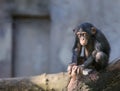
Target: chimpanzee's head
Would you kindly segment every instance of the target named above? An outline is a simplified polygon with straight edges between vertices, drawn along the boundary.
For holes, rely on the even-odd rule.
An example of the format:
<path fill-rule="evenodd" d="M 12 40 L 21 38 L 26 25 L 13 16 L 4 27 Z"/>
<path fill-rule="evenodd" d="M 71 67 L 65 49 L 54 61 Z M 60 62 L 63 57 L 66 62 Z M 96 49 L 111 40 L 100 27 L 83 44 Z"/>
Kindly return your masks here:
<path fill-rule="evenodd" d="M 80 44 L 83 46 L 87 45 L 89 40 L 93 37 L 92 36 L 96 34 L 96 29 L 92 24 L 88 23 L 84 23 L 76 27 L 73 31 L 79 40 Z"/>

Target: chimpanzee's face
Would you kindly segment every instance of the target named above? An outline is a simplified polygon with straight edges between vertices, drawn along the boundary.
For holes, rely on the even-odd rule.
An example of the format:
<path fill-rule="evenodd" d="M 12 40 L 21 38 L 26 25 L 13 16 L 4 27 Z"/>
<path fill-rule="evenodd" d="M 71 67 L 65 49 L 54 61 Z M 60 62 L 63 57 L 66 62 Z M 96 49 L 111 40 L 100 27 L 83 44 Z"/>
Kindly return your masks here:
<path fill-rule="evenodd" d="M 86 46 L 88 44 L 89 36 L 90 38 L 89 34 L 81 29 L 79 29 L 81 30 L 76 32 L 76 36 L 78 37 L 79 41 L 82 46 Z"/>
<path fill-rule="evenodd" d="M 74 33 L 79 40 L 79 43 L 83 46 L 84 46 L 88 45 L 88 41 L 90 41 L 93 35 L 94 37 L 96 33 L 96 28 L 92 25 L 88 23 L 83 23 L 85 24 L 82 24 L 74 29 L 73 30 Z"/>

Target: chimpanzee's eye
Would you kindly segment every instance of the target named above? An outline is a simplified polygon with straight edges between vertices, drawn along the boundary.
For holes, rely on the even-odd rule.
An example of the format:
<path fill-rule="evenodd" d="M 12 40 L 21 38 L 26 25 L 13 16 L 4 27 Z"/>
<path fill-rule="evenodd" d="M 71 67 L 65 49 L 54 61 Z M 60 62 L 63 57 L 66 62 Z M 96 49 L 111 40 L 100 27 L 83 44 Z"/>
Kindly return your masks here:
<path fill-rule="evenodd" d="M 78 35 L 80 35 L 80 32 L 75 33 Z"/>
<path fill-rule="evenodd" d="M 81 36 L 83 36 L 82 32 L 80 35 Z"/>
<path fill-rule="evenodd" d="M 86 34 L 86 33 L 84 33 L 83 35 L 85 38 Z"/>
<path fill-rule="evenodd" d="M 82 33 L 78 32 L 76 34 L 79 38 L 81 35 L 80 34 Z"/>
<path fill-rule="evenodd" d="M 81 37 L 81 35 L 79 34 L 76 35 L 79 37 Z"/>

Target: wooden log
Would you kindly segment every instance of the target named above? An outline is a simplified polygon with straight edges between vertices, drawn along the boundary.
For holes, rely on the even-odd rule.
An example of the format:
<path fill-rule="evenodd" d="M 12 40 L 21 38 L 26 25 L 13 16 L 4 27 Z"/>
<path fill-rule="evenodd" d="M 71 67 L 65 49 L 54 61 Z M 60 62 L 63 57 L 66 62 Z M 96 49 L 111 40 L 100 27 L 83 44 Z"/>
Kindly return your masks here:
<path fill-rule="evenodd" d="M 93 74 L 97 74 L 98 79 L 94 80 L 91 79 L 90 75 L 86 76 L 80 76 L 76 78 L 78 79 L 74 80 L 73 81 L 74 77 L 72 80 L 72 77 L 68 86 L 68 91 L 120 91 L 120 59 L 117 59 L 115 60 L 111 63 L 110 63 L 106 69 L 107 70 L 104 70 L 99 73 L 98 74 L 97 72 Z M 73 88 L 72 86 L 71 84 L 73 84 Z"/>
<path fill-rule="evenodd" d="M 66 91 L 67 85 L 69 81 L 69 75 L 68 77 L 67 73 L 60 73 L 56 74 L 43 74 L 39 76 L 28 77 L 16 78 L 10 78 L 0 79 L 0 91 Z"/>
<path fill-rule="evenodd" d="M 49 74 L 42 74 L 38 76 L 29 77 L 13 78 L 8 78 L 0 79 L 0 91 L 120 91 L 120 59 L 116 59 L 116 62 L 113 62 L 109 64 L 106 71 L 103 71 L 98 74 L 99 78 L 95 81 L 91 80 L 89 76 L 83 76 L 79 79 L 76 80 L 71 86 L 76 85 L 74 89 L 68 89 L 68 84 L 70 85 L 70 78 L 68 74 L 66 73 Z M 77 82 L 77 86 L 76 84 Z"/>

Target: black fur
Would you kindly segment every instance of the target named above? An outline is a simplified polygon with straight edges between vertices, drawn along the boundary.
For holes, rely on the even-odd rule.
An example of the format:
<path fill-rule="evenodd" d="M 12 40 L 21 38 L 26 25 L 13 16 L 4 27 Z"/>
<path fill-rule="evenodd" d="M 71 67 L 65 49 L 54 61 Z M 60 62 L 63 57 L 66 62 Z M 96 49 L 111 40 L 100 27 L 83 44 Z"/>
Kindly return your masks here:
<path fill-rule="evenodd" d="M 82 31 L 88 32 L 86 33 L 89 34 L 90 38 L 88 43 L 87 46 L 85 46 L 86 49 L 89 53 L 90 54 L 89 57 L 86 57 L 86 54 L 84 53 L 85 54 L 84 57 L 86 61 L 82 64 L 85 64 L 86 67 L 88 67 L 88 65 L 93 64 L 96 69 L 97 70 L 98 70 L 102 69 L 106 67 L 108 63 L 110 54 L 110 46 L 108 41 L 104 35 L 100 30 L 96 28 L 96 33 L 93 35 L 91 32 L 91 28 L 95 26 L 89 23 L 84 23 L 78 26 L 74 29 L 74 33 L 75 32 L 81 31 L 80 30 L 81 27 Z M 75 38 L 75 42 L 73 48 L 73 52 L 72 50 L 73 54 L 72 59 L 72 63 L 76 63 L 78 64 L 80 60 L 79 58 L 80 58 L 81 51 L 82 47 L 80 43 L 79 42 L 79 38 L 78 40 L 77 35 Z M 92 52 L 96 51 L 96 53 L 95 54 Z M 91 57 L 94 59 L 89 58 Z M 88 47 L 89 45 L 89 49 Z M 97 54 L 98 54 L 99 54 L 98 56 Z M 96 54 L 97 56 L 96 58 Z M 77 50 L 78 49 L 80 50 Z"/>

